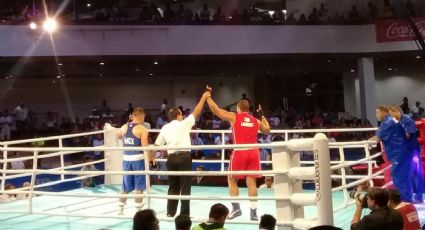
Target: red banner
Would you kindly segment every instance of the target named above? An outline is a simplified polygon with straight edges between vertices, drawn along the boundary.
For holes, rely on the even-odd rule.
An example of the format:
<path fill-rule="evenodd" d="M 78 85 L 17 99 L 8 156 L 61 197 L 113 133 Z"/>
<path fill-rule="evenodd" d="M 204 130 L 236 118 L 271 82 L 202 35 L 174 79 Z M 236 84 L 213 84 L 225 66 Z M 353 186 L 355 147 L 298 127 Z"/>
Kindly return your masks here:
<path fill-rule="evenodd" d="M 414 40 L 414 34 L 412 30 L 407 21 L 401 20 L 388 20 L 384 21 L 380 21 L 375 24 L 376 29 L 377 43 L 387 42 L 402 41 L 407 41 Z M 415 18 L 415 23 L 419 30 L 422 35 L 422 39 L 425 39 L 425 18 Z"/>

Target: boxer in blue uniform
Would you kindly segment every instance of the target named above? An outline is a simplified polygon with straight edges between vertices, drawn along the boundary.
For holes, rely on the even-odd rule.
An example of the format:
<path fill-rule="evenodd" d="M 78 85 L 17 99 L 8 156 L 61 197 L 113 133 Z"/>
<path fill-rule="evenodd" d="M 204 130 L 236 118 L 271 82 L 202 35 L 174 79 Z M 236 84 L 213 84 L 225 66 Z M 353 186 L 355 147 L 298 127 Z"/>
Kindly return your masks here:
<path fill-rule="evenodd" d="M 148 146 L 148 130 L 144 127 L 142 125 L 144 121 L 145 113 L 143 109 L 139 107 L 140 108 L 135 108 L 131 116 L 131 121 L 121 127 L 117 134 L 118 138 L 123 139 L 123 147 L 129 147 Z M 123 171 L 145 171 L 145 153 L 138 151 L 124 151 L 123 156 Z M 121 194 L 127 194 L 133 191 L 136 194 L 143 194 L 143 192 L 146 188 L 146 175 L 123 175 L 123 185 Z M 124 207 L 126 203 L 126 197 L 120 197 L 119 208 L 118 214 L 123 215 Z M 138 196 L 135 200 L 135 208 L 141 211 L 143 198 Z"/>
<path fill-rule="evenodd" d="M 418 203 L 423 203 L 424 179 L 422 161 L 420 154 L 420 147 L 417 140 L 417 131 L 415 121 L 407 115 L 403 114 L 398 106 L 391 106 L 389 109 L 390 114 L 395 118 L 399 120 L 405 132 L 409 148 L 413 158 L 411 165 L 411 173 L 413 181 L 413 191 L 414 193 L 413 202 Z"/>
<path fill-rule="evenodd" d="M 388 159 L 391 163 L 391 174 L 394 186 L 400 191 L 402 201 L 407 202 L 412 202 L 412 185 L 411 180 L 408 180 L 410 173 L 412 158 L 412 154 L 409 149 L 405 132 L 400 122 L 389 114 L 389 109 L 385 106 L 378 106 L 376 110 L 376 117 L 381 123 L 376 133 L 376 137 L 371 139 L 379 140 L 383 142 Z"/>

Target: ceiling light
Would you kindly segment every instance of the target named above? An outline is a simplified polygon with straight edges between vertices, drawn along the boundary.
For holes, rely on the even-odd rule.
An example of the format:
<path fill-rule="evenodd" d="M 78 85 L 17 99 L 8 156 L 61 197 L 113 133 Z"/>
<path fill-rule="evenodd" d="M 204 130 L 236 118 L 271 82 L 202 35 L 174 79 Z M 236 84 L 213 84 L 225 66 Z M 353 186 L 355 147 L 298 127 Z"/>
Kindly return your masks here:
<path fill-rule="evenodd" d="M 416 59 L 420 59 L 421 57 L 422 56 L 418 55 L 417 54 Z"/>
<path fill-rule="evenodd" d="M 354 73 L 356 71 L 353 69 L 351 69 L 350 72 Z"/>
<path fill-rule="evenodd" d="M 62 77 L 58 75 L 56 78 L 59 79 Z"/>
<path fill-rule="evenodd" d="M 98 63 L 102 66 L 106 64 L 103 62 Z"/>
<path fill-rule="evenodd" d="M 37 24 L 33 22 L 32 21 L 29 25 L 30 29 L 35 30 L 37 29 Z"/>
<path fill-rule="evenodd" d="M 390 66 L 388 69 L 388 71 L 392 71 L 393 70 Z"/>
<path fill-rule="evenodd" d="M 59 62 L 58 66 L 62 66 L 64 64 L 60 63 Z"/>
<path fill-rule="evenodd" d="M 159 64 L 156 60 L 154 63 L 154 65 L 158 65 Z"/>
<path fill-rule="evenodd" d="M 55 19 L 51 18 L 47 18 L 45 22 L 44 21 L 43 26 L 44 30 L 50 33 L 52 33 L 56 31 L 57 29 L 57 23 Z"/>

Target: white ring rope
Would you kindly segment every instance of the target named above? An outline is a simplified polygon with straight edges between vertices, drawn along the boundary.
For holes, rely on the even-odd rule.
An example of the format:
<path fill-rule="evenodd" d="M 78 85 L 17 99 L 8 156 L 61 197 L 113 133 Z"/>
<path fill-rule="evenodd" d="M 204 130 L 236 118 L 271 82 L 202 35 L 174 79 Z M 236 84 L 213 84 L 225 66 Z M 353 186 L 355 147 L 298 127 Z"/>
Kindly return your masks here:
<path fill-rule="evenodd" d="M 382 155 L 382 153 L 380 152 L 373 155 L 356 161 L 352 161 L 348 163 L 338 164 L 340 165 L 331 166 L 331 169 L 334 170 L 339 169 L 356 165 L 367 162 L 367 163 L 372 162 L 369 160 L 371 160 L 378 157 Z"/>
<path fill-rule="evenodd" d="M 332 189 L 333 193 L 335 191 L 340 191 L 340 190 L 356 186 L 365 182 L 368 181 L 372 180 L 372 179 L 381 174 L 382 174 L 392 166 L 390 165 L 388 165 L 388 166 L 382 169 L 377 172 L 376 172 L 369 176 L 365 175 L 364 178 L 361 179 L 357 181 L 350 183 L 346 185 L 337 187 Z"/>
<path fill-rule="evenodd" d="M 60 140 L 67 139 L 84 136 L 88 136 L 98 134 L 103 134 L 109 131 L 106 130 L 98 130 L 100 131 L 95 131 L 83 133 L 65 135 L 57 136 L 53 136 L 40 138 L 36 138 L 21 140 L 10 141 L 0 142 L 0 145 L 4 146 L 20 144 L 36 142 L 54 140 Z M 373 132 L 377 130 L 377 128 L 351 128 L 347 129 L 306 129 L 300 130 L 302 129 L 282 130 L 269 130 L 273 134 L 283 134 L 306 133 L 317 133 L 340 132 Z M 232 130 L 192 130 L 191 133 L 198 133 L 227 134 L 231 134 Z M 161 131 L 158 129 L 152 129 L 148 132 L 154 132 L 158 133 Z M 333 145 L 330 142 L 329 145 Z"/>
<path fill-rule="evenodd" d="M 30 170 L 32 169 L 24 170 L 16 170 L 12 169 L 10 170 L 6 170 L 5 172 L 14 173 L 33 173 L 38 174 L 69 175 L 94 175 L 98 176 L 103 175 L 165 175 L 196 176 L 216 176 L 239 175 L 264 175 L 283 174 L 287 174 L 288 171 L 275 170 L 255 171 L 223 171 L 225 172 L 217 171 L 68 171 L 60 170 L 44 169 L 40 169 Z M 0 172 L 4 172 L 3 170 L 0 170 Z"/>
<path fill-rule="evenodd" d="M 103 134 L 107 132 L 106 130 L 98 130 L 100 131 L 95 131 L 82 133 L 72 134 L 67 135 L 53 136 L 40 138 L 36 138 L 20 140 L 10 141 L 0 142 L 0 145 L 6 146 L 7 145 L 13 145 L 29 143 L 36 142 L 40 142 L 54 140 L 60 140 L 73 138 L 77 137 L 94 135 L 99 134 Z"/>

